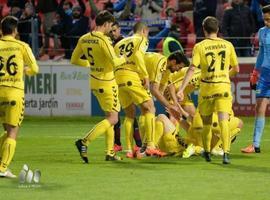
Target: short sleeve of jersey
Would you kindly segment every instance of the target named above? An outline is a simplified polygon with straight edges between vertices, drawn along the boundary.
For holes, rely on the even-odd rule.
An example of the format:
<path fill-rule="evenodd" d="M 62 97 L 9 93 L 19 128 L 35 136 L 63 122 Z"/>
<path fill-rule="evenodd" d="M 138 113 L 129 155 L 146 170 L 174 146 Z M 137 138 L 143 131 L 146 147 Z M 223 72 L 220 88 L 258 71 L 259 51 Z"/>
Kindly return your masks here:
<path fill-rule="evenodd" d="M 145 53 L 148 48 L 148 46 L 149 44 L 147 39 L 145 38 L 143 38 L 143 39 L 139 45 L 138 48 L 140 51 Z"/>
<path fill-rule="evenodd" d="M 167 63 L 166 58 L 161 58 L 159 62 L 158 61 L 158 65 L 155 73 L 154 79 L 153 81 L 157 83 L 160 83 L 162 78 L 162 74 L 166 69 L 166 67 Z"/>
<path fill-rule="evenodd" d="M 200 47 L 197 43 L 197 46 L 196 44 L 193 50 L 192 57 L 192 65 L 196 66 L 194 67 L 199 67 L 201 59 L 200 61 Z"/>
<path fill-rule="evenodd" d="M 162 74 L 162 77 L 160 83 L 160 84 L 165 85 L 167 85 L 171 83 L 172 82 L 171 73 L 168 69 Z"/>

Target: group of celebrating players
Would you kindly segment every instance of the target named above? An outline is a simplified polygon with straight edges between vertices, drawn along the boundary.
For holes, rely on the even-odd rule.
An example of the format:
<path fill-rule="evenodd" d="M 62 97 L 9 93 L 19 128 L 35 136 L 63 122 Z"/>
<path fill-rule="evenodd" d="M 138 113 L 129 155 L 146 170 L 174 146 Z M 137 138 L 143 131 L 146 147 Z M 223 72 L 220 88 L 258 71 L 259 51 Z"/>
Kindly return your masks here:
<path fill-rule="evenodd" d="M 81 139 L 77 140 L 75 144 L 83 161 L 88 164 L 87 148 L 89 144 L 100 135 L 105 133 L 106 143 L 106 161 L 122 160 L 115 152 L 122 149 L 118 145 L 120 141 L 118 113 L 121 105 L 125 113 L 125 118 L 123 124 L 126 142 L 127 158 L 141 158 L 147 156 L 179 156 L 187 158 L 194 154 L 202 155 L 207 162 L 211 162 L 211 154 L 223 156 L 222 164 L 229 164 L 230 146 L 243 126 L 243 122 L 239 118 L 235 117 L 232 108 L 232 99 L 230 77 L 235 76 L 239 71 L 238 61 L 233 45 L 229 42 L 217 36 L 219 24 L 215 17 L 206 17 L 203 22 L 204 40 L 194 46 L 191 64 L 181 49 L 173 51 L 166 55 L 152 52 L 147 52 L 149 28 L 143 22 L 137 22 L 133 28 L 134 35 L 124 38 L 120 35 L 116 36 L 118 24 L 115 20 L 114 16 L 107 11 L 101 11 L 96 18 L 96 29 L 80 37 L 71 59 L 71 63 L 77 65 L 90 68 L 90 87 L 92 92 L 96 97 L 101 108 L 105 113 L 105 119 L 97 124 Z M 1 22 L 2 37 L 0 41 L 0 119 L 4 128 L 4 133 L 0 135 L 0 177 L 15 177 L 8 168 L 15 152 L 17 135 L 24 115 L 24 84 L 23 75 L 35 75 L 39 69 L 30 47 L 26 44 L 16 39 L 18 21 L 15 17 L 7 16 Z M 260 152 L 260 143 L 265 121 L 265 112 L 270 98 L 270 83 L 268 79 L 270 72 L 269 52 L 270 36 L 270 6 L 266 6 L 262 9 L 265 23 L 265 27 L 261 28 L 259 32 L 260 49 L 255 68 L 251 77 L 251 86 L 256 89 L 256 113 L 253 144 L 241 150 L 246 153 Z M 166 109 L 166 114 L 155 115 L 154 96 Z M 199 93 L 197 109 L 189 95 L 197 89 Z M 136 119 L 136 105 L 141 110 L 138 123 Z M 133 148 L 133 136 L 136 142 L 136 148 Z"/>
<path fill-rule="evenodd" d="M 218 20 L 213 17 L 207 17 L 203 23 L 203 27 L 206 39 L 199 43 L 194 48 L 191 64 L 181 50 L 171 52 L 167 57 L 161 54 L 152 52 L 146 52 L 148 45 L 148 37 L 149 29 L 143 22 L 137 22 L 134 26 L 132 36 L 119 39 L 113 46 L 109 36 L 115 21 L 114 17 L 107 11 L 102 11 L 97 16 L 95 30 L 81 37 L 72 55 L 71 63 L 79 66 L 90 67 L 90 84 L 92 92 L 96 97 L 102 110 L 106 113 L 105 119 L 100 122 L 81 139 L 75 141 L 82 160 L 88 164 L 87 148 L 90 142 L 105 132 L 106 140 L 106 160 L 122 160 L 114 151 L 114 125 L 119 121 L 118 114 L 121 105 L 126 115 L 123 124 L 125 132 L 127 156 L 129 159 L 134 157 L 176 155 L 187 157 L 195 153 L 204 155 L 206 161 L 211 161 L 210 152 L 223 156 L 223 164 L 229 164 L 230 141 L 239 133 L 242 126 L 242 121 L 233 115 L 230 77 L 240 72 L 234 48 L 230 42 L 217 37 L 218 27 Z M 134 123 L 136 116 L 136 106 L 140 108 L 139 125 L 140 135 L 142 142 L 142 146 L 134 150 L 132 145 L 134 128 Z M 153 96 L 167 109 L 167 115 L 161 114 L 156 117 Z M 195 90 L 199 90 L 199 104 L 197 110 L 190 98 L 190 94 Z M 179 134 L 180 127 L 186 132 L 185 136 Z"/>

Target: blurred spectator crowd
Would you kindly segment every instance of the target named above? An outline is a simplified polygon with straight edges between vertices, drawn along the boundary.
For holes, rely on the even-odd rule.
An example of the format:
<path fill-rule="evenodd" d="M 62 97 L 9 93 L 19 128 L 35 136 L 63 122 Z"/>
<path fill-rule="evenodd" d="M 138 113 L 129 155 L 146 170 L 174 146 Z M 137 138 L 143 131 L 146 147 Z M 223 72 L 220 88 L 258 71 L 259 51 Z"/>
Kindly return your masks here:
<path fill-rule="evenodd" d="M 38 48 L 37 57 L 41 60 L 55 59 L 53 60 L 70 59 L 72 51 L 75 47 L 80 36 L 92 30 L 95 26 L 95 17 L 99 11 L 105 9 L 111 12 L 118 20 L 123 35 L 129 35 L 135 22 L 139 20 L 143 20 L 150 26 L 150 36 L 149 51 L 161 51 L 164 39 L 169 36 L 179 40 L 187 55 L 191 55 L 194 44 L 203 38 L 202 25 L 203 19 L 207 16 L 214 16 L 218 18 L 220 22 L 220 36 L 232 42 L 236 49 L 237 55 L 242 57 L 255 56 L 258 47 L 257 32 L 264 25 L 262 16 L 261 7 L 265 5 L 270 4 L 270 0 L 0 0 L 0 19 L 7 15 L 11 15 L 16 16 L 19 20 L 19 25 L 18 30 L 20 39 L 33 47 L 34 43 Z"/>

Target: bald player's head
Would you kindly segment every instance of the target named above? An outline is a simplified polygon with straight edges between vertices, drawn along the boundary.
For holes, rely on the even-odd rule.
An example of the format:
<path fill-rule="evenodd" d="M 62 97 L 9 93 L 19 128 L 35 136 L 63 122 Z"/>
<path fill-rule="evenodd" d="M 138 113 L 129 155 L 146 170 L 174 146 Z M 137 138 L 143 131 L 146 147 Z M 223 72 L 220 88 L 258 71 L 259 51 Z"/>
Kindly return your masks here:
<path fill-rule="evenodd" d="M 141 22 L 137 22 L 134 26 L 133 31 L 135 34 L 140 34 L 146 37 L 148 37 L 149 30 L 147 25 L 145 23 Z"/>

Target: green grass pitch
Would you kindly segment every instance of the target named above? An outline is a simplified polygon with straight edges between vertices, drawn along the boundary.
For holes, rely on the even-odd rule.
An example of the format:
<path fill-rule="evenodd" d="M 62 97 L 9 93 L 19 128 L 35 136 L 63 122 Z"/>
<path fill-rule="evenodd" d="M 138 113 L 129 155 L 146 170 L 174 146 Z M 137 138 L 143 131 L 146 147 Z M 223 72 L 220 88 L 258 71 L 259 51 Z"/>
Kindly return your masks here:
<path fill-rule="evenodd" d="M 266 126 L 262 142 L 262 154 L 243 155 L 239 149 L 252 142 L 253 118 L 243 118 L 244 128 L 232 146 L 231 165 L 221 165 L 221 157 L 213 157 L 212 163 L 206 163 L 203 158 L 194 156 L 189 159 L 171 157 L 161 158 L 148 158 L 141 160 L 135 160 L 125 159 L 121 162 L 104 162 L 104 156 L 105 142 L 102 136 L 89 145 L 89 153 L 90 164 L 83 164 L 73 142 L 84 135 L 100 118 L 25 118 L 20 132 L 15 157 L 10 167 L 14 173 L 18 175 L 24 163 L 28 164 L 31 169 L 40 169 L 42 173 L 40 184 L 19 184 L 18 179 L 13 180 L 0 178 L 0 200 L 15 200 L 28 199 L 41 200 L 74 199 L 87 200 L 91 199 L 100 200 L 104 199 L 113 200 L 160 200 L 178 199 L 185 200 L 233 200 L 265 200 L 270 198 L 270 134 L 270 128 L 269 117 L 266 121 Z"/>

